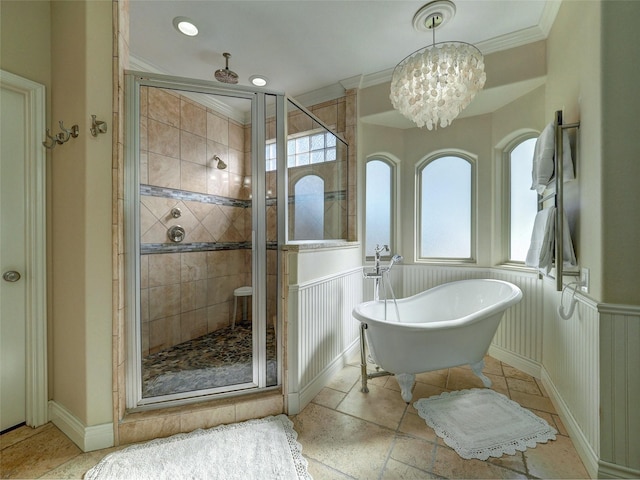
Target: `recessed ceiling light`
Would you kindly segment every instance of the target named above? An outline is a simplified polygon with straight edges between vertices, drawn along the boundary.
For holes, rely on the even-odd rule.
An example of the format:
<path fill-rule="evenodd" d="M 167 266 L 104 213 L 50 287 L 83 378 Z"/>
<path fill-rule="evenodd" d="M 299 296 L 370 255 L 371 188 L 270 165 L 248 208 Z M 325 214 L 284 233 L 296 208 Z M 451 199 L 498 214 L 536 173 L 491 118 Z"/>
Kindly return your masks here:
<path fill-rule="evenodd" d="M 254 75 L 249 78 L 249 79 L 251 83 L 255 86 L 262 87 L 267 85 L 268 81 L 268 80 L 265 76 L 259 75 Z"/>
<path fill-rule="evenodd" d="M 173 24 L 176 29 L 181 33 L 187 36 L 191 36 L 192 37 L 198 35 L 198 29 L 191 19 L 184 17 L 175 17 L 173 20 Z"/>

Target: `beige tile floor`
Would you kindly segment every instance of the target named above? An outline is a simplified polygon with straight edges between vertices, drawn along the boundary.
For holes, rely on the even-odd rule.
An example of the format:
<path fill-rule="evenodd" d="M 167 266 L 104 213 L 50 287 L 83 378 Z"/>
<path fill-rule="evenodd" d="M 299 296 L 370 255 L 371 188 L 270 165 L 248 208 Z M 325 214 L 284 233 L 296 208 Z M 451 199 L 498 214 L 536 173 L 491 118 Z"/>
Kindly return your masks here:
<path fill-rule="evenodd" d="M 588 475 L 550 400 L 537 380 L 508 365 L 487 356 L 485 373 L 493 382 L 493 388 L 548 421 L 560 433 L 555 440 L 511 456 L 507 455 L 486 461 L 463 459 L 443 443 L 418 415 L 414 407 L 402 401 L 395 377 L 381 377 L 369 381 L 369 394 L 360 393 L 360 370 L 355 362 L 344 367 L 301 413 L 292 417 L 305 458 L 309 461 L 309 471 L 315 480 L 328 479 L 362 479 L 501 478 L 587 479 Z M 1 436 L 1 478 L 32 479 L 82 478 L 85 472 L 115 448 L 83 453 L 51 423 L 36 429 L 23 427 Z M 466 366 L 417 375 L 413 401 L 447 391 L 483 387 L 480 381 Z"/>

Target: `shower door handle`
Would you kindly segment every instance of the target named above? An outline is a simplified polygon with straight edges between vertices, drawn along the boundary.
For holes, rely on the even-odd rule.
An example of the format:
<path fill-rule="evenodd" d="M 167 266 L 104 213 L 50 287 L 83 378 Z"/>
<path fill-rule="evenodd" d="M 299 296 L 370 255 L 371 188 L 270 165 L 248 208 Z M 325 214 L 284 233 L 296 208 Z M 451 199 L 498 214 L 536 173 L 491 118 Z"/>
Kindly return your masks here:
<path fill-rule="evenodd" d="M 3 273 L 3 279 L 8 282 L 16 282 L 20 280 L 21 276 L 19 272 L 15 271 L 7 271 Z"/>

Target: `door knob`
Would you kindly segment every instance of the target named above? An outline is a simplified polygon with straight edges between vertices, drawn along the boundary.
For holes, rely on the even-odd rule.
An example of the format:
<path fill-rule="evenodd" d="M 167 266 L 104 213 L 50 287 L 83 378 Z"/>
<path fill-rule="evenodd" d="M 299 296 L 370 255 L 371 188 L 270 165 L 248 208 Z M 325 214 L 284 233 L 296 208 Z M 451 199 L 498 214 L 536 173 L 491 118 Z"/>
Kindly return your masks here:
<path fill-rule="evenodd" d="M 8 272 L 4 272 L 3 277 L 4 280 L 8 282 L 17 282 L 21 277 L 20 273 L 16 271 L 6 271 Z"/>

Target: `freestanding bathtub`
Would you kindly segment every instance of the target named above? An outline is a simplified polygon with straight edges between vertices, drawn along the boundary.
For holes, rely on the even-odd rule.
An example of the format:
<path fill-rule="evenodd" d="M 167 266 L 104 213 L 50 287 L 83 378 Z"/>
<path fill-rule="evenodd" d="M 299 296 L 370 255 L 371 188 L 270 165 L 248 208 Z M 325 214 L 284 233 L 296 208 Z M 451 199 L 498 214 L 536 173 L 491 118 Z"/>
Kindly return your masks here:
<path fill-rule="evenodd" d="M 367 392 L 366 379 L 376 375 L 366 375 L 365 338 L 372 360 L 385 371 L 395 375 L 401 388 L 402 399 L 411 402 L 415 374 L 468 364 L 486 387 L 491 386 L 491 381 L 483 375 L 484 359 L 505 310 L 520 301 L 522 293 L 518 287 L 508 282 L 488 279 L 473 279 L 453 282 L 441 285 L 409 297 L 397 300 L 397 312 L 393 300 L 378 300 L 361 303 L 353 309 L 353 316 L 361 322 L 362 374 L 362 391 Z"/>

